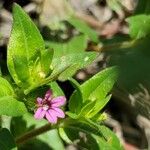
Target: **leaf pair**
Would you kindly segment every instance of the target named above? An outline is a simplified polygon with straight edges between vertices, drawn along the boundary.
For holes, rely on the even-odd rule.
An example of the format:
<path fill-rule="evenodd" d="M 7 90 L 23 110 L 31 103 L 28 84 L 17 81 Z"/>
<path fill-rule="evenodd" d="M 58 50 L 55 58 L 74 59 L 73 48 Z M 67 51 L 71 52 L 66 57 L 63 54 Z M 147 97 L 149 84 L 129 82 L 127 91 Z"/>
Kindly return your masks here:
<path fill-rule="evenodd" d="M 16 4 L 15 4 L 13 8 L 13 25 L 10 39 L 9 41 L 7 59 L 7 63 L 9 71 L 16 84 L 24 89 L 25 89 L 38 82 L 44 78 L 50 73 L 50 69 L 49 69 L 53 55 L 53 51 L 51 50 L 45 50 L 45 45 L 41 35 L 39 31 L 32 21 L 31 21 L 29 17 L 21 8 L 21 7 Z"/>
<path fill-rule="evenodd" d="M 78 117 L 83 116 L 88 118 L 92 118 L 93 117 L 106 105 L 109 100 L 111 96 L 107 96 L 108 92 L 109 93 L 113 86 L 116 80 L 118 75 L 118 71 L 116 67 L 113 67 L 106 69 L 95 75 L 90 79 L 84 83 L 80 86 L 76 84 L 76 89 L 74 93 L 72 95 L 69 101 L 69 110 L 68 115 L 72 115 L 70 117 L 76 116 L 75 117 L 75 119 L 78 115 Z"/>
<path fill-rule="evenodd" d="M 16 116 L 22 115 L 23 114 L 27 112 L 27 110 L 24 104 L 25 103 L 19 102 L 18 99 L 17 101 L 15 97 L 16 97 L 15 95 L 12 87 L 7 80 L 1 77 L 0 78 L 0 84 L 1 82 L 0 87 L 0 115 Z"/>

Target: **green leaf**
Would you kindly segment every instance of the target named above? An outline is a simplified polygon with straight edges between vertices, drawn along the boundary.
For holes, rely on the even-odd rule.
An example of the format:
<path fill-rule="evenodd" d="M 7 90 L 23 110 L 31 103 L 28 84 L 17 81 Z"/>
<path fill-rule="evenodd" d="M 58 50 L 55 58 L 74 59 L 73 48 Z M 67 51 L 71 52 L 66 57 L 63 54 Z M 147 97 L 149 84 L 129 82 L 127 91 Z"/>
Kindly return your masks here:
<path fill-rule="evenodd" d="M 69 110 L 71 110 L 73 112 L 72 110 L 76 110 L 74 112 L 76 113 L 80 111 L 82 107 L 82 100 L 83 102 L 82 94 L 81 90 L 80 85 L 76 80 L 72 79 L 70 79 L 70 81 L 75 88 L 75 90 L 71 96 L 69 100 Z"/>
<path fill-rule="evenodd" d="M 27 111 L 26 107 L 23 102 L 18 101 L 11 96 L 3 96 L 5 97 L 1 97 L 0 100 L 0 115 L 16 116 L 20 116 L 26 113 Z"/>
<path fill-rule="evenodd" d="M 112 88 L 116 80 L 118 75 L 118 71 L 116 67 L 110 67 L 112 68 L 108 68 L 100 72 L 95 75 L 90 79 L 83 84 L 82 83 L 81 87 L 80 87 L 83 99 L 82 103 L 81 101 L 80 103 L 84 104 L 87 100 L 91 100 L 92 101 L 96 100 L 99 101 L 104 99 L 108 93 Z M 71 99 L 69 101 L 69 108 L 71 112 L 81 112 L 78 109 L 78 102 L 76 105 L 76 97 L 78 94 L 78 92 L 76 90 L 71 97 Z"/>
<path fill-rule="evenodd" d="M 149 27 L 150 21 L 150 16 L 148 15 L 146 15 L 142 14 L 144 15 L 139 15 L 133 16 L 128 18 L 127 21 L 129 24 L 129 30 L 130 36 L 134 39 L 139 39 L 144 38 L 150 34 L 150 25 Z"/>
<path fill-rule="evenodd" d="M 57 82 L 52 82 L 49 84 L 53 92 L 54 97 L 61 96 L 65 95 L 64 94 L 64 93 L 60 87 Z"/>
<path fill-rule="evenodd" d="M 13 138 L 13 137 L 9 131 L 9 130 L 5 128 L 1 128 L 3 129 L 0 129 L 0 150 L 17 150 L 16 146 L 15 141 Z"/>
<path fill-rule="evenodd" d="M 11 34 L 8 47 L 7 62 L 8 68 L 10 73 L 17 85 L 21 86 L 22 87 L 28 87 L 41 79 L 41 72 L 47 73 L 47 68 L 44 68 L 48 66 L 49 65 L 45 64 L 43 69 L 43 63 L 41 66 L 41 61 L 40 59 L 42 55 L 42 61 L 45 57 L 46 59 L 45 53 L 47 53 L 47 55 L 51 55 L 48 51 L 44 52 L 45 48 L 44 41 L 41 36 L 39 31 L 29 17 L 22 9 L 19 5 L 15 4 L 13 7 L 13 25 Z"/>
<path fill-rule="evenodd" d="M 87 101 L 86 105 L 85 103 L 83 107 L 82 105 L 81 113 L 80 111 L 79 118 L 80 116 L 83 117 L 84 115 L 85 118 L 89 118 L 90 111 L 91 112 L 92 112 L 95 106 L 96 102 L 97 101 Z"/>
<path fill-rule="evenodd" d="M 90 39 L 94 42 L 98 43 L 99 39 L 98 41 L 98 36 L 96 32 L 97 31 L 95 31 L 89 27 L 86 23 L 78 18 L 75 17 L 75 16 L 71 16 L 73 17 L 70 17 L 67 21 L 78 30 L 82 33 L 83 33 L 88 36 L 89 40 Z"/>
<path fill-rule="evenodd" d="M 66 143 L 71 144 L 72 144 L 78 148 L 76 149 L 80 149 L 91 150 L 89 149 L 99 150 L 99 147 L 97 142 L 94 138 L 93 139 L 91 134 L 86 134 L 75 128 L 69 127 L 67 128 L 63 128 L 59 129 L 59 132 L 61 137 Z"/>
<path fill-rule="evenodd" d="M 76 69 L 82 68 L 88 65 L 95 59 L 96 55 L 96 53 L 94 52 L 83 52 L 79 53 L 75 53 L 69 54 L 70 53 L 61 56 L 59 57 L 54 57 L 54 59 L 52 60 L 54 60 L 52 64 L 54 69 L 52 73 L 53 74 L 54 74 L 60 70 L 63 70 L 64 68 L 64 70 L 69 67 L 76 64 L 77 66 L 77 63 L 80 67 L 79 68 L 77 67 L 76 66 L 75 71 L 77 71 Z"/>
<path fill-rule="evenodd" d="M 74 65 L 70 65 L 67 69 L 66 67 L 66 71 L 65 69 L 58 77 L 58 80 L 63 81 L 64 81 L 68 79 L 73 76 L 76 72 L 76 71 L 80 69 L 80 65 L 78 64 L 72 64 Z"/>
<path fill-rule="evenodd" d="M 102 147 L 101 144 L 101 143 L 105 143 L 104 142 L 100 142 L 100 148 L 101 148 L 106 147 L 104 146 L 109 145 L 109 148 L 113 148 L 113 150 L 123 150 L 123 148 L 119 140 L 115 134 L 108 128 L 105 126 L 99 126 L 99 129 L 103 134 L 105 138 L 106 140 L 107 138 L 107 140 L 106 144 Z"/>
<path fill-rule="evenodd" d="M 105 149 L 106 144 L 107 146 L 107 147 L 113 150 L 123 150 L 119 140 L 114 133 L 104 126 L 96 124 L 96 123 L 84 121 L 80 121 L 70 120 L 70 121 L 66 123 L 64 128 L 60 128 L 59 131 L 60 135 L 64 141 L 70 144 L 74 144 L 78 147 L 84 149 L 95 149 L 93 150 Z"/>
<path fill-rule="evenodd" d="M 97 114 L 104 108 L 104 106 L 107 104 L 111 97 L 111 95 L 107 96 L 105 99 L 90 101 L 86 101 L 86 103 L 82 105 L 82 108 L 78 106 L 77 106 L 76 106 L 77 102 L 75 105 L 76 107 L 79 107 L 80 112 L 79 113 L 77 112 L 73 113 L 69 111 L 69 112 L 66 113 L 68 116 L 74 119 L 78 119 L 83 117 L 86 118 L 91 118 L 95 120 L 101 120 L 99 119 L 100 115 L 101 114 Z"/>
<path fill-rule="evenodd" d="M 62 140 L 61 141 L 60 137 L 58 133 L 58 130 L 56 129 L 52 129 L 54 130 L 50 130 L 47 134 L 43 135 L 40 136 L 42 137 L 38 138 L 44 142 L 48 143 L 49 146 L 54 150 L 65 150 L 65 148 L 64 148 Z M 53 142 L 50 142 L 51 141 Z"/>
<path fill-rule="evenodd" d="M 115 67 L 111 67 L 109 68 L 108 68 L 98 73 L 91 78 L 83 84 L 81 85 L 81 89 L 83 96 L 83 100 L 86 101 L 88 99 L 100 99 L 98 100 L 105 98 L 105 97 L 112 88 L 114 84 L 116 81 L 118 74 L 118 69 Z"/>
<path fill-rule="evenodd" d="M 75 37 L 68 42 L 66 43 L 55 43 L 49 42 L 48 45 L 50 48 L 54 49 L 54 58 L 52 62 L 51 66 L 53 69 L 53 71 L 51 75 L 53 75 L 59 72 L 61 72 L 61 73 L 58 78 L 59 79 L 63 81 L 74 75 L 77 70 L 87 66 L 88 65 L 96 58 L 97 54 L 94 52 L 85 52 L 85 51 L 87 44 L 87 38 L 84 36 L 83 35 Z"/>
<path fill-rule="evenodd" d="M 82 117 L 95 119 L 95 117 L 98 117 L 96 116 L 101 114 L 98 114 L 104 107 L 108 102 L 110 100 L 111 96 L 110 94 L 109 96 L 108 96 L 104 99 L 92 101 L 87 101 L 82 108 L 80 113 L 79 114 L 76 118 L 73 119 L 76 119 Z"/>
<path fill-rule="evenodd" d="M 69 111 L 65 113 L 71 118 L 74 119 L 78 119 L 79 117 L 80 116 L 75 113 L 73 113 Z"/>
<path fill-rule="evenodd" d="M 101 120 L 101 122 L 106 120 L 107 119 L 107 115 L 104 111 L 103 113 L 97 113 L 92 119 L 93 121 L 100 122 Z"/>
<path fill-rule="evenodd" d="M 1 77 L 0 78 L 0 97 L 11 95 L 14 95 L 14 92 L 12 87 L 7 80 Z"/>
<path fill-rule="evenodd" d="M 39 149 L 47 150 L 51 149 L 56 150 L 63 150 L 65 149 L 62 141 L 58 133 L 57 129 L 53 129 L 40 135 L 35 138 L 28 140 L 21 148 L 26 149 L 41 150 Z M 13 131 L 16 137 L 20 136 L 26 132 L 28 132 L 32 130 L 33 129 L 39 128 L 48 123 L 47 120 L 43 119 L 39 120 L 41 121 L 35 119 L 32 114 L 27 113 L 21 117 L 17 117 L 13 118 L 11 126 L 12 131 Z M 20 128 L 19 130 L 18 132 L 18 128 Z M 21 129 L 22 127 L 22 131 Z"/>
<path fill-rule="evenodd" d="M 71 144 L 72 144 L 72 142 L 67 135 L 64 129 L 65 128 L 59 128 L 59 133 L 61 137 L 66 143 Z"/>
<path fill-rule="evenodd" d="M 90 111 L 89 115 L 88 113 L 88 118 L 92 118 L 93 117 L 104 108 L 104 107 L 109 101 L 111 97 L 111 95 L 110 95 L 105 98 L 100 100 L 96 100 L 96 103 L 92 110 L 93 111 Z"/>
<path fill-rule="evenodd" d="M 49 50 L 41 51 L 41 66 L 42 70 L 46 75 L 50 73 L 50 64 L 51 64 L 54 52 L 54 50 L 52 49 L 47 49 Z"/>
<path fill-rule="evenodd" d="M 56 57 L 60 56 L 70 53 L 77 53 L 84 52 L 87 46 L 87 42 L 88 42 L 87 36 L 83 35 L 79 35 L 72 38 L 72 39 L 64 43 L 53 42 L 49 41 L 46 42 L 46 46 L 50 48 L 54 49 L 54 57 L 55 57 L 58 56 Z"/>

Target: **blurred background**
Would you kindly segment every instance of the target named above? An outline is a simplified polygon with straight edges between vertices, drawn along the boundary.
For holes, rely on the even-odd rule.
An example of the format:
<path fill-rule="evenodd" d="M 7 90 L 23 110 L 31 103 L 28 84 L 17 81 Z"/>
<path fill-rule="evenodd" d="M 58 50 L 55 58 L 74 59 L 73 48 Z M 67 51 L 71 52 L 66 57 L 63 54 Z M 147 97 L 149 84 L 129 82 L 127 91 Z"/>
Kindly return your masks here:
<path fill-rule="evenodd" d="M 150 149 L 150 74 L 150 39 L 148 34 L 145 38 L 136 40 L 131 38 L 129 28 L 130 23 L 127 18 L 131 16 L 143 14 L 149 15 L 150 11 L 150 0 L 54 0 L 0 0 L 0 66 L 3 66 L 2 73 L 4 74 L 7 72 L 6 67 L 6 55 L 8 40 L 10 35 L 12 23 L 12 6 L 14 1 L 23 7 L 25 11 L 29 14 L 40 30 L 44 38 L 47 48 L 51 41 L 63 43 L 67 42 L 73 37 L 83 32 L 85 34 L 93 36 L 86 31 L 80 31 L 80 25 L 74 24 L 70 19 L 73 13 L 76 18 L 85 22 L 87 26 L 91 28 L 91 32 L 93 32 L 99 37 L 97 42 L 94 38 L 91 41 L 90 37 L 85 49 L 87 51 L 96 51 L 100 54 L 93 64 L 84 69 L 78 71 L 74 76 L 81 84 L 93 75 L 106 67 L 115 65 L 119 66 L 120 74 L 118 81 L 112 92 L 113 94 L 112 99 L 105 108 L 108 115 L 108 120 L 104 123 L 113 130 L 124 144 L 125 150 L 146 150 Z M 72 91 L 68 82 L 60 83 L 69 97 Z M 67 149 L 77 149 L 73 146 L 67 146 Z M 134 20 L 140 24 L 140 20 Z M 132 23 L 134 26 L 134 21 Z"/>

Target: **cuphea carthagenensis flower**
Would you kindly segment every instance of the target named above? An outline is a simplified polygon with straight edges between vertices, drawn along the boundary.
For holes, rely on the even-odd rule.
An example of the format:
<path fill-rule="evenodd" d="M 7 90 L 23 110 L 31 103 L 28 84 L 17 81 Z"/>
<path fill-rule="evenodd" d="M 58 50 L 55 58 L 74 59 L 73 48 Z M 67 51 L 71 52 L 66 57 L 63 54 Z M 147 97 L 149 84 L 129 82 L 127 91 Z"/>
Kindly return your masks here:
<path fill-rule="evenodd" d="M 64 118 L 65 116 L 65 114 L 62 109 L 59 108 L 64 105 L 66 101 L 66 98 L 63 96 L 53 97 L 52 91 L 50 90 L 49 89 L 46 93 L 44 98 L 42 98 L 38 97 L 37 100 L 37 108 L 38 106 L 37 110 L 36 110 L 34 115 L 35 119 L 41 119 L 45 117 L 50 123 L 56 124 L 59 117 L 60 118 Z"/>

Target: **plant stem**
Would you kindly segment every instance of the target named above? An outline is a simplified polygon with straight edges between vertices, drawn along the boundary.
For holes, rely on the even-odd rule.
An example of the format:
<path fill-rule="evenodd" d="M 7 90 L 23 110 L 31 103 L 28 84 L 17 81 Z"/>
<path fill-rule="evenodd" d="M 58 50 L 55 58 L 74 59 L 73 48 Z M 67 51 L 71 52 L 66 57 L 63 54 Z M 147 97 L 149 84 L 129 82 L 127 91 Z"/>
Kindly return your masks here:
<path fill-rule="evenodd" d="M 19 137 L 15 139 L 15 140 L 18 145 L 23 143 L 30 139 L 35 137 L 51 129 L 52 129 L 52 127 L 50 123 L 47 124 L 39 128 L 32 130 L 28 132 L 23 135 L 22 135 Z"/>

